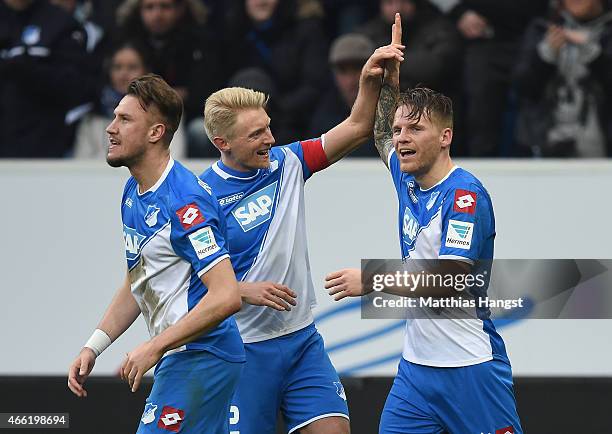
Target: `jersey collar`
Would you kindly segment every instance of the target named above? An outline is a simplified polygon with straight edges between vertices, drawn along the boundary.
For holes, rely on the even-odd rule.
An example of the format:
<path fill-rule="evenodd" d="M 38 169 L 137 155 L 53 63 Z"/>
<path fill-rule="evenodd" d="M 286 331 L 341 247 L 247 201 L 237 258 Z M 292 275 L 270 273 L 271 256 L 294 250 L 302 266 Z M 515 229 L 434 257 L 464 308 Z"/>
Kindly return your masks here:
<path fill-rule="evenodd" d="M 257 177 L 260 173 L 260 169 L 255 170 L 246 172 L 242 172 L 231 168 L 227 166 L 220 160 L 212 164 L 212 168 L 215 173 L 224 179 L 234 178 L 241 180 L 251 180 Z"/>
<path fill-rule="evenodd" d="M 449 171 L 442 179 L 432 186 L 426 189 L 422 189 L 419 185 L 419 190 L 422 192 L 426 192 L 431 190 L 439 186 L 440 185 L 449 178 L 452 173 L 457 169 L 458 169 L 458 166 L 454 165 Z"/>
<path fill-rule="evenodd" d="M 174 160 L 171 156 L 164 171 L 160 177 L 154 185 L 146 191 L 142 193 L 139 192 L 139 188 L 137 186 L 137 192 L 138 196 L 142 196 L 146 194 L 151 192 L 155 192 L 161 185 L 164 182 L 168 175 L 174 164 Z"/>

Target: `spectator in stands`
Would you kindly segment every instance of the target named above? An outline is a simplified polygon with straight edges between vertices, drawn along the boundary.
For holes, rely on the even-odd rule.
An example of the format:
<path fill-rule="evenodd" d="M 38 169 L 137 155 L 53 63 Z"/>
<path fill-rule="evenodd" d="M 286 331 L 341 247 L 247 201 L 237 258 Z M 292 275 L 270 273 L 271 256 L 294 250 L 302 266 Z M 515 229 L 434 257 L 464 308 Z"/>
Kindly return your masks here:
<path fill-rule="evenodd" d="M 558 15 L 550 21 L 538 18 L 532 22 L 526 35 L 516 71 L 517 86 L 522 102 L 517 134 L 520 144 L 532 148 L 535 155 L 559 157 L 601 157 L 612 154 L 612 13 L 602 0 L 560 0 Z"/>
<path fill-rule="evenodd" d="M 130 43 L 123 43 L 113 50 L 108 60 L 106 69 L 107 73 L 106 83 L 101 86 L 94 110 L 86 115 L 80 123 L 77 129 L 75 145 L 75 157 L 83 159 L 95 159 L 105 161 L 108 150 L 108 135 L 105 130 L 114 117 L 114 110 L 122 98 L 126 95 L 129 84 L 132 80 L 151 71 L 146 62 L 142 49 Z M 178 158 L 185 154 L 185 139 L 180 127 L 175 134 L 172 143 L 172 154 Z"/>
<path fill-rule="evenodd" d="M 333 72 L 334 82 L 331 89 L 326 92 L 317 107 L 311 120 L 309 136 L 318 137 L 340 123 L 347 118 L 356 99 L 359 88 L 359 83 L 362 67 L 373 52 L 375 48 L 374 44 L 364 35 L 352 33 L 338 37 L 332 44 L 329 55 L 329 62 Z M 352 152 L 351 156 L 379 157 L 376 149 L 371 142 L 363 145 Z M 387 25 L 387 40 L 389 34 Z"/>
<path fill-rule="evenodd" d="M 426 0 L 379 0 L 380 11 L 378 16 L 374 18 L 357 30 L 371 39 L 375 46 L 382 46 L 388 38 L 388 28 L 393 23 L 395 13 L 400 12 L 402 18 L 403 42 L 406 47 L 405 52 L 406 61 L 401 64 L 400 77 L 400 82 L 403 89 L 414 87 L 418 85 L 425 86 L 454 97 L 459 86 L 459 77 L 457 73 L 462 57 L 462 42 L 458 33 L 450 21 Z"/>
<path fill-rule="evenodd" d="M 81 27 L 67 12 L 45 0 L 2 0 L 0 4 L 0 123 L 2 130 L 0 137 L 0 158 L 48 158 L 65 156 L 73 143 L 73 109 L 92 97 L 94 80 L 87 73 L 86 37 Z"/>
<path fill-rule="evenodd" d="M 229 75 L 248 67 L 258 67 L 265 71 L 275 84 L 278 94 L 274 103 L 282 114 L 271 126 L 278 143 L 283 143 L 296 137 L 304 137 L 309 119 L 328 78 L 326 40 L 324 36 L 321 4 L 315 0 L 236 0 L 228 14 L 226 52 L 228 56 L 227 62 Z"/>
<path fill-rule="evenodd" d="M 185 110 L 184 120 L 188 121 L 201 116 L 205 98 L 221 85 L 221 70 L 216 49 L 219 45 L 210 41 L 206 26 L 206 10 L 200 0 L 126 0 L 118 9 L 117 14 L 121 40 L 132 42 L 139 46 L 143 47 L 146 60 L 151 68 L 151 72 L 161 75 L 167 83 L 175 89 L 183 99 Z"/>
<path fill-rule="evenodd" d="M 467 131 L 466 138 L 470 155 L 481 157 L 499 156 L 502 152 L 501 145 L 505 134 L 511 134 L 511 129 L 504 129 L 504 116 L 509 108 L 508 99 L 511 87 L 512 71 L 515 65 L 522 36 L 527 25 L 532 18 L 546 13 L 548 0 L 430 0 L 442 9 L 447 11 L 466 41 L 463 73 L 467 117 L 466 121 Z"/>

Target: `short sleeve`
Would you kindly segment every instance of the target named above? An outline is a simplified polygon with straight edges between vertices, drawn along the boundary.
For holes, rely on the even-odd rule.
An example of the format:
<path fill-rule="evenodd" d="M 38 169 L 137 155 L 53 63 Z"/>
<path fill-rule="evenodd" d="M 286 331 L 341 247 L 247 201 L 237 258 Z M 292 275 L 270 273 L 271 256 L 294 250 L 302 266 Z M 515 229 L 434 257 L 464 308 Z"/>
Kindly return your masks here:
<path fill-rule="evenodd" d="M 183 203 L 177 203 L 173 208 L 171 218 L 172 223 L 171 230 L 171 241 L 177 255 L 191 263 L 192 267 L 200 277 L 222 260 L 229 257 L 226 239 L 226 228 L 225 219 L 220 211 L 217 203 L 213 196 L 204 192 L 200 195 L 183 195 Z"/>
<path fill-rule="evenodd" d="M 401 172 L 399 160 L 396 154 L 395 150 L 391 150 L 388 157 L 388 167 L 392 177 L 395 186 L 399 194 L 399 187 L 401 183 L 402 176 L 402 172 Z"/>
<path fill-rule="evenodd" d="M 307 180 L 315 173 L 326 168 L 330 164 L 324 151 L 324 142 L 325 138 L 324 135 L 319 138 L 295 142 L 286 146 L 298 157 L 302 165 L 304 180 Z"/>
<path fill-rule="evenodd" d="M 492 236 L 493 230 L 491 221 L 493 217 L 491 205 L 488 196 L 484 190 L 475 184 L 470 184 L 469 189 L 454 188 L 449 190 L 442 206 L 442 224 L 441 245 L 439 255 L 439 259 L 452 259 L 461 260 L 473 264 L 477 259 L 481 259 L 487 241 Z"/>

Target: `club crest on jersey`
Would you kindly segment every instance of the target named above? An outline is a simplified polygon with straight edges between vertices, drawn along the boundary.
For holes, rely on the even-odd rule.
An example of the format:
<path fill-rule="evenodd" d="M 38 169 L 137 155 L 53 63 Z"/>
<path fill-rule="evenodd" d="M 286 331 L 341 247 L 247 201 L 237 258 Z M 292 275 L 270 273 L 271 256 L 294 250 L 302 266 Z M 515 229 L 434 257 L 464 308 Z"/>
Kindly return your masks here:
<path fill-rule="evenodd" d="M 455 190 L 454 203 L 454 211 L 462 213 L 474 214 L 476 209 L 477 193 L 466 190 L 459 189 Z"/>
<path fill-rule="evenodd" d="M 153 205 L 149 205 L 147 209 L 147 212 L 144 217 L 146 224 L 150 227 L 154 227 L 157 223 L 157 218 L 159 211 L 160 213 L 160 208 L 155 204 Z"/>
<path fill-rule="evenodd" d="M 242 199 L 231 213 L 240 225 L 244 232 L 246 232 L 268 221 L 271 217 L 278 181 L 277 181 L 250 195 Z"/>
<path fill-rule="evenodd" d="M 409 207 L 406 207 L 404 212 L 402 230 L 405 242 L 412 244 L 415 240 L 417 236 L 420 225 L 419 225 L 418 221 L 411 211 Z"/>
<path fill-rule="evenodd" d="M 418 198 L 414 192 L 414 190 L 415 182 L 412 180 L 408 182 L 408 192 L 409 196 L 412 201 L 412 202 L 416 204 L 418 202 Z"/>
<path fill-rule="evenodd" d="M 134 260 L 138 255 L 140 251 L 142 243 L 145 240 L 146 236 L 139 233 L 134 229 L 129 227 L 124 224 L 124 231 L 123 229 L 126 254 L 126 258 L 129 260 Z"/>
<path fill-rule="evenodd" d="M 144 424 L 148 424 L 154 421 L 155 419 L 155 411 L 157 410 L 158 406 L 152 403 L 147 403 L 144 410 L 143 414 L 141 418 L 141 422 Z"/>
<path fill-rule="evenodd" d="M 437 191 L 432 193 L 426 205 L 426 209 L 429 211 L 432 208 L 436 201 L 439 195 L 439 191 Z"/>

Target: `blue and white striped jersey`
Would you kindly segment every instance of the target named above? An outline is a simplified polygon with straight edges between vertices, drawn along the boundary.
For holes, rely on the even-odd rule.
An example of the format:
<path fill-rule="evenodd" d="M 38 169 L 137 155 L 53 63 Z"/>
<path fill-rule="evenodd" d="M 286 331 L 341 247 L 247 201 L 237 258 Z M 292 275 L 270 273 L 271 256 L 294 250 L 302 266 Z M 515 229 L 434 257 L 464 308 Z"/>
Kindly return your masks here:
<path fill-rule="evenodd" d="M 225 233 L 226 229 L 225 220 L 209 187 L 178 162 L 171 159 L 161 177 L 153 187 L 141 194 L 135 179 L 131 177 L 126 184 L 122 200 L 122 216 L 126 256 L 132 292 L 142 312 L 151 336 L 155 336 L 179 320 L 201 300 L 208 290 L 200 278 L 223 259 L 228 258 Z M 213 329 L 176 350 L 195 349 L 206 350 L 227 361 L 244 361 L 244 348 L 234 319 L 230 317 Z"/>

